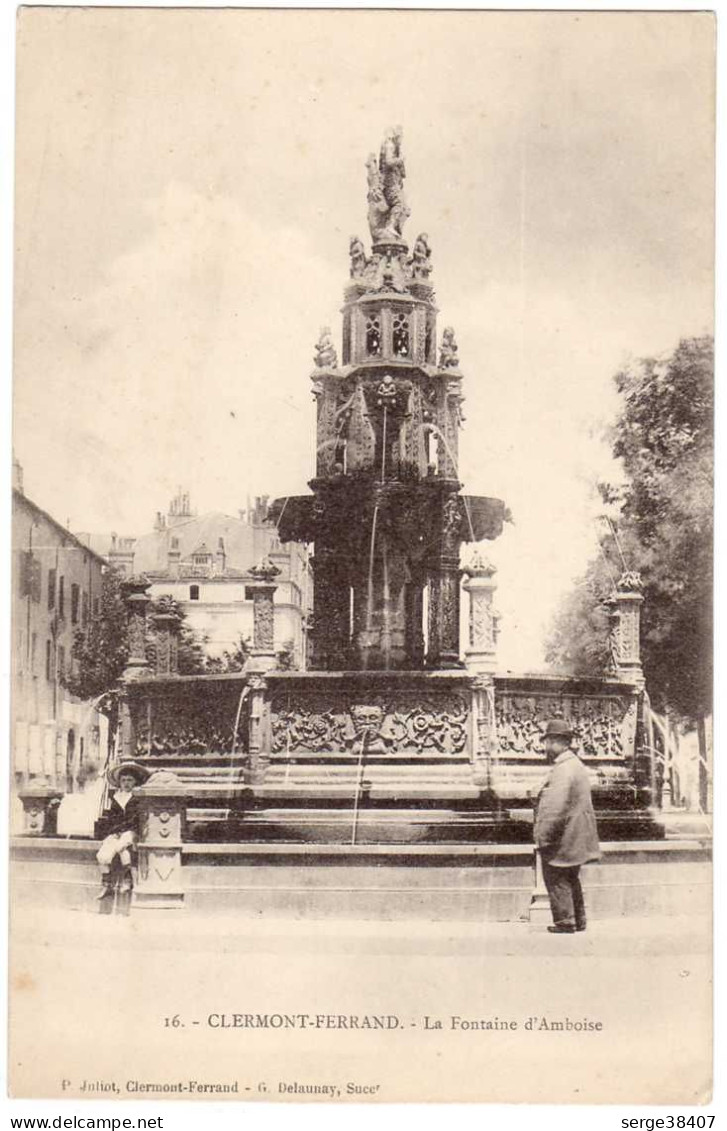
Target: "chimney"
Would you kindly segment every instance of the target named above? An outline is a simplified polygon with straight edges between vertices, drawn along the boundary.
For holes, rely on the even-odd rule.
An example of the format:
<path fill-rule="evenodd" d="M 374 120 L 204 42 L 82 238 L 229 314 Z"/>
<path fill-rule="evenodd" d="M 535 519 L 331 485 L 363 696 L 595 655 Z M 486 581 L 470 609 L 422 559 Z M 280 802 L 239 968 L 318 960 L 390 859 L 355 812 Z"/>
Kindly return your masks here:
<path fill-rule="evenodd" d="M 171 578 L 178 578 L 180 573 L 181 552 L 179 548 L 179 538 L 172 536 L 170 540 L 167 556 L 167 564 L 168 572 Z"/>
<path fill-rule="evenodd" d="M 179 487 L 176 496 L 170 501 L 167 519 L 167 526 L 173 526 L 191 517 L 190 495 Z"/>
<path fill-rule="evenodd" d="M 111 538 L 111 546 L 107 556 L 110 565 L 127 576 L 132 576 L 134 571 L 135 538 L 125 537 L 119 538 L 116 533 L 112 531 Z"/>
<path fill-rule="evenodd" d="M 219 536 L 216 554 L 216 570 L 219 575 L 223 575 L 226 567 L 226 554 L 224 538 Z"/>

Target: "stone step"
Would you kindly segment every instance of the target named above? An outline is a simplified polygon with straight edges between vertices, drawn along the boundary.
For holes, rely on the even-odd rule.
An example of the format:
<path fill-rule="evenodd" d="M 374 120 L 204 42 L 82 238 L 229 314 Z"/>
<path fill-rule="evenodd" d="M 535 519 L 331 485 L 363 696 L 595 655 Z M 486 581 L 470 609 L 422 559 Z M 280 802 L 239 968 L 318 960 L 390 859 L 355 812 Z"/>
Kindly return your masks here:
<path fill-rule="evenodd" d="M 183 851 L 185 914 L 237 913 L 244 917 L 368 919 L 487 920 L 512 921 L 528 915 L 534 880 L 533 849 L 526 845 L 363 845 L 242 844 L 186 844 Z M 693 841 L 604 844 L 602 860 L 581 870 L 591 919 L 651 915 L 710 915 L 711 903 L 711 868 L 708 850 Z M 13 904 L 94 911 L 99 888 L 94 841 L 18 837 L 11 843 L 11 891 Z"/>

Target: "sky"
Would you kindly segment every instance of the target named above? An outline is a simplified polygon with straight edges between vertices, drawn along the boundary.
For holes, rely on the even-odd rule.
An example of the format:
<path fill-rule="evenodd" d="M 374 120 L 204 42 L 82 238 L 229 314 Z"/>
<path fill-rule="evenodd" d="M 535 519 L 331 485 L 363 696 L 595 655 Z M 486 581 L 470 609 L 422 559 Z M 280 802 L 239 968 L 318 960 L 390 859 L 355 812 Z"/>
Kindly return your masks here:
<path fill-rule="evenodd" d="M 302 494 L 314 470 L 313 347 L 322 325 L 331 325 L 340 351 L 340 313 L 351 234 L 367 239 L 365 162 L 391 124 L 403 125 L 409 243 L 423 230 L 431 240 L 440 329 L 455 326 L 464 378 L 466 424 L 460 438 L 460 475 L 468 492 L 503 497 L 515 520 L 488 550 L 497 567 L 501 667 L 523 671 L 542 667 L 542 643 L 555 609 L 595 552 L 600 508 L 594 484 L 619 474 L 609 455 L 608 426 L 618 408 L 612 376 L 628 358 L 663 353 L 684 337 L 711 331 L 713 310 L 713 21 L 704 13 L 345 12 L 25 8 L 18 23 L 14 376 L 14 445 L 28 496 L 74 530 L 143 534 L 181 485 L 190 492 L 194 509 L 237 513 L 251 494 Z"/>

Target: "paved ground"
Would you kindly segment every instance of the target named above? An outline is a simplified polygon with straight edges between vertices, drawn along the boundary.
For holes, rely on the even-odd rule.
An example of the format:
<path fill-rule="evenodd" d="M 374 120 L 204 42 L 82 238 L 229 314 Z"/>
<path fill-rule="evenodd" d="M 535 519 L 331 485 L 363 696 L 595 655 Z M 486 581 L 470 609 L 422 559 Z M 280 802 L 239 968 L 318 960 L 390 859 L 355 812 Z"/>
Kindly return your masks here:
<path fill-rule="evenodd" d="M 134 1090 L 139 1082 L 165 1088 L 190 1080 L 238 1084 L 237 1098 L 327 1098 L 285 1090 L 289 1084 L 338 1087 L 340 1099 L 362 1099 L 345 1091 L 348 1084 L 376 1087 L 370 1098 L 549 1102 L 690 1103 L 709 1095 L 711 976 L 709 921 L 681 917 L 601 920 L 581 936 L 553 936 L 526 923 L 302 922 L 144 913 L 122 920 L 66 911 L 47 922 L 27 913 L 15 919 L 10 1068 L 15 1094 L 80 1096 L 84 1081 L 116 1085 L 118 1098 L 150 1099 Z M 363 1017 L 396 1018 L 391 1028 L 367 1030 Z"/>
<path fill-rule="evenodd" d="M 263 919 L 234 916 L 196 916 L 176 911 L 136 912 L 127 919 L 94 915 L 79 911 L 55 911 L 50 919 L 38 912 L 26 911 L 16 914 L 13 930 L 18 946 L 67 947 L 142 952 L 166 949 L 189 953 L 213 950 L 228 953 L 341 953 L 480 954 L 583 957 L 656 956 L 686 954 L 705 955 L 711 951 L 711 925 L 709 919 L 687 916 L 618 918 L 594 921 L 586 932 L 571 936 L 551 936 L 545 923 L 533 924 L 526 922 L 428 922 L 421 919 L 381 921 Z"/>

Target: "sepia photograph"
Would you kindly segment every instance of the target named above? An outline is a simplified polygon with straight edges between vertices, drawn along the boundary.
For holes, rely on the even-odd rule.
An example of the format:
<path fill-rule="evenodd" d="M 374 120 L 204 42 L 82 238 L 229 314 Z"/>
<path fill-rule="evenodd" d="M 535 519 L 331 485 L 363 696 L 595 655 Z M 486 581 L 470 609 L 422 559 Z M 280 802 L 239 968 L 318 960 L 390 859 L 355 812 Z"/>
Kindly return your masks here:
<path fill-rule="evenodd" d="M 9 791 L 9 1095 L 20 1100 L 357 1104 L 710 1104 L 712 1093 L 713 594 L 715 19 L 713 12 L 141 8 L 19 7 L 16 28 L 10 719 L 7 729 Z"/>

